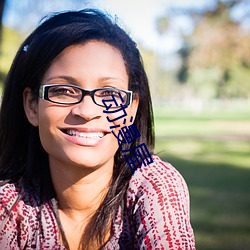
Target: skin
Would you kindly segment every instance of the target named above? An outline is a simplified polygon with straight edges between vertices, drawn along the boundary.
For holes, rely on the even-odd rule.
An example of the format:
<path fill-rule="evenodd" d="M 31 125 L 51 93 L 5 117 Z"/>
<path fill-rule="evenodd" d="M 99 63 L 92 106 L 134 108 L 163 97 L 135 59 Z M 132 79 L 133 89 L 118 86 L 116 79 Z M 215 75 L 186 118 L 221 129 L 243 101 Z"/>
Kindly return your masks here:
<path fill-rule="evenodd" d="M 105 108 L 95 105 L 90 96 L 85 96 L 81 103 L 73 105 L 58 105 L 39 98 L 38 102 L 33 99 L 30 88 L 26 88 L 23 93 L 24 101 L 24 108 L 28 119 L 31 124 L 39 128 L 40 139 L 43 146 L 48 155 L 52 180 L 58 199 L 60 220 L 63 226 L 70 249 L 78 249 L 79 244 L 82 233 L 90 217 L 96 210 L 102 201 L 108 190 L 113 171 L 114 159 L 114 155 L 118 148 L 117 140 L 111 132 L 110 126 L 119 124 L 122 126 L 123 119 L 112 122 L 108 122 L 106 116 L 108 115 L 102 112 Z M 42 84 L 58 84 L 60 83 L 71 84 L 90 90 L 103 87 L 115 87 L 128 90 L 128 77 L 122 56 L 118 50 L 111 46 L 105 43 L 96 41 L 91 41 L 83 45 L 71 46 L 60 53 L 55 59 L 43 77 Z M 66 129 L 82 131 L 87 133 L 100 131 L 105 133 L 104 138 L 85 138 L 73 137 L 63 132 Z M 138 99 L 134 98 L 132 104 L 126 109 L 128 122 L 131 116 L 135 117 L 138 105 Z M 113 115 L 109 115 L 110 119 L 120 116 L 122 111 Z M 113 130 L 118 134 L 119 128 Z"/>

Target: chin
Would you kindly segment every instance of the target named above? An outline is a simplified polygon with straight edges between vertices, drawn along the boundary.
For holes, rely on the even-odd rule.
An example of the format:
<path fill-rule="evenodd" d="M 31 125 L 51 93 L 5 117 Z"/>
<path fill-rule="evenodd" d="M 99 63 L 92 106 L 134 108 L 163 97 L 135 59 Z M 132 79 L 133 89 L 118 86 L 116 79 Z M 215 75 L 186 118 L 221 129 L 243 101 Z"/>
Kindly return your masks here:
<path fill-rule="evenodd" d="M 76 165 L 81 168 L 94 169 L 92 170 L 97 169 L 103 167 L 108 169 L 113 168 L 114 162 L 114 157 L 107 159 L 101 156 L 97 157 L 97 154 L 92 155 L 87 153 L 85 157 L 83 153 L 81 158 L 79 157 L 72 159 L 68 159 L 75 165 Z"/>

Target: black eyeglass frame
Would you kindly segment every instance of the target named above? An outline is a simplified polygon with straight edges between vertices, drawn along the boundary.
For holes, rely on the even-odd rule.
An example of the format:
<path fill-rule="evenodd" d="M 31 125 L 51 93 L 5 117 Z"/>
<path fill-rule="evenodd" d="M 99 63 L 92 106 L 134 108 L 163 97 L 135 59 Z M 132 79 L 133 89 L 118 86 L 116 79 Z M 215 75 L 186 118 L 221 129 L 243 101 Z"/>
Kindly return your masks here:
<path fill-rule="evenodd" d="M 133 96 L 133 92 L 129 90 L 124 90 L 122 89 L 109 87 L 105 88 L 99 88 L 92 90 L 86 90 L 80 87 L 74 85 L 66 84 L 43 84 L 45 85 L 41 85 L 39 89 L 39 94 L 38 94 L 41 99 L 49 101 L 53 103 L 65 105 L 72 105 L 80 103 L 83 99 L 85 95 L 90 95 L 94 103 L 99 106 L 105 107 L 105 105 L 104 104 L 100 104 L 95 101 L 95 97 L 94 96 L 95 92 L 99 91 L 100 90 L 117 90 L 126 94 L 127 98 L 125 104 L 122 105 L 125 106 L 129 106 L 132 102 Z M 72 102 L 60 102 L 54 101 L 49 98 L 49 89 L 52 87 L 56 87 L 54 86 L 71 87 L 80 90 L 82 94 L 80 99 L 78 101 Z"/>

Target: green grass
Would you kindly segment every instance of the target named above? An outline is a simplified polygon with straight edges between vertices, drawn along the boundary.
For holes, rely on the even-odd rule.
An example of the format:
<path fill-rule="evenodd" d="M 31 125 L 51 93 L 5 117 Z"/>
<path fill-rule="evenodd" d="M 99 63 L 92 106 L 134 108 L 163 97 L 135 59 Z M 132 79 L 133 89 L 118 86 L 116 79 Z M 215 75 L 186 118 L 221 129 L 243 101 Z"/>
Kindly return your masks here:
<path fill-rule="evenodd" d="M 196 239 L 197 249 L 206 250 L 242 250 L 249 249 L 250 241 L 250 128 L 250 109 L 241 109 L 241 111 L 232 109 L 228 111 L 224 109 L 215 111 L 205 111 L 199 114 L 183 110 L 173 110 L 165 108 L 155 109 L 156 127 L 156 152 L 160 155 L 162 159 L 171 163 L 179 170 L 184 177 L 189 187 L 191 199 L 191 220 L 194 230 Z"/>

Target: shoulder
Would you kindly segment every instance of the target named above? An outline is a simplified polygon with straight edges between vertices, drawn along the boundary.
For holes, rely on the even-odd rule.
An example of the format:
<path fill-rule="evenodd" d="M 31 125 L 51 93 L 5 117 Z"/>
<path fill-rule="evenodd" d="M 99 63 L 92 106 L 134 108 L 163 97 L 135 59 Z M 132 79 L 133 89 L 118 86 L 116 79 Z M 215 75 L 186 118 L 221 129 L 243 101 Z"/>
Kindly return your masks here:
<path fill-rule="evenodd" d="M 11 202 L 16 201 L 17 197 L 22 196 L 22 199 L 31 201 L 32 203 L 37 201 L 37 187 L 29 185 L 24 185 L 21 181 L 13 183 L 11 182 L 0 181 L 0 200 L 2 203 L 6 203 L 8 202 L 13 203 Z"/>
<path fill-rule="evenodd" d="M 19 214 L 25 211 L 29 208 L 35 207 L 38 205 L 39 201 L 37 198 L 37 196 L 35 188 L 31 187 L 26 187 L 21 183 L 23 182 L 9 183 L 5 183 L 2 181 L 0 181 L 0 217 L 7 216 L 7 214 Z"/>
<path fill-rule="evenodd" d="M 182 213 L 189 217 L 190 202 L 189 199 L 189 193 L 187 185 L 183 177 L 178 170 L 169 163 L 163 161 L 157 156 L 152 156 L 153 162 L 146 166 L 141 165 L 141 168 L 137 169 L 133 175 L 130 180 L 129 185 L 127 192 L 127 205 L 133 210 L 133 214 L 138 214 L 138 211 L 145 210 L 145 211 L 152 210 L 158 210 L 157 216 L 159 217 L 164 213 L 175 213 L 181 209 Z"/>
<path fill-rule="evenodd" d="M 2 181 L 0 181 L 0 205 L 1 211 L 3 210 L 2 208 L 9 210 L 11 209 L 13 205 L 17 202 L 20 191 L 20 185 L 15 183 L 5 183 Z"/>
<path fill-rule="evenodd" d="M 128 192 L 132 191 L 133 193 L 137 193 L 138 196 L 141 193 L 154 193 L 157 195 L 162 195 L 166 196 L 166 194 L 170 195 L 170 196 L 177 192 L 178 193 L 183 196 L 188 196 L 188 192 L 186 183 L 184 179 L 180 173 L 169 163 L 163 161 L 157 156 L 152 156 L 153 162 L 147 166 L 141 166 L 141 168 L 137 169 L 133 175 L 130 180 Z"/>
<path fill-rule="evenodd" d="M 7 249 L 33 249 L 35 245 L 37 250 L 38 244 L 42 244 L 47 249 L 53 244 L 58 244 L 56 221 L 54 217 L 53 212 L 48 203 L 41 204 L 39 197 L 38 188 L 35 186 L 30 185 L 30 186 L 24 185 L 20 182 L 16 183 L 8 183 L 6 184 L 0 183 L 0 246 L 4 246 Z"/>
<path fill-rule="evenodd" d="M 190 223 L 189 204 L 189 192 L 185 181 L 182 176 L 171 164 L 164 162 L 157 156 L 152 156 L 153 162 L 147 166 L 141 166 L 141 168 L 137 169 L 130 180 L 126 196 L 126 207 L 124 215 L 124 234 L 132 235 L 136 235 L 133 241 L 135 247 L 148 249 L 157 248 L 162 249 L 167 246 L 170 249 L 195 249 L 193 231 Z"/>

